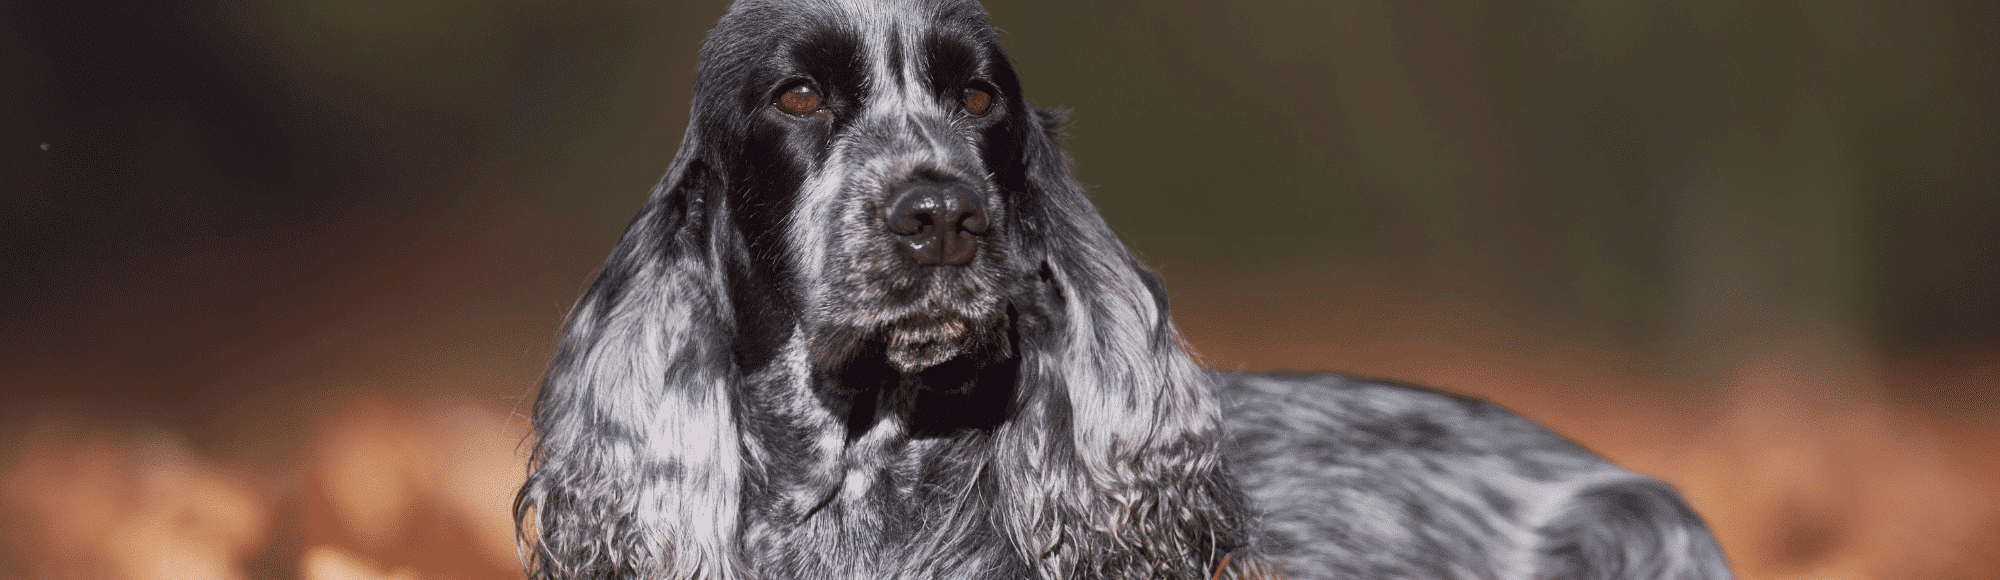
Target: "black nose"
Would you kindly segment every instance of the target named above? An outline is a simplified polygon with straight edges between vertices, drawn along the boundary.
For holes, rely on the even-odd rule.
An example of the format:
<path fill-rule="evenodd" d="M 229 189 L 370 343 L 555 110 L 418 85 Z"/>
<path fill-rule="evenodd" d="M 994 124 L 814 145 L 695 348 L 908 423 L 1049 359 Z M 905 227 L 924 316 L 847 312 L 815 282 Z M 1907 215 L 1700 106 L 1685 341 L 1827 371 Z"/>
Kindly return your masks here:
<path fill-rule="evenodd" d="M 972 260 L 981 237 L 988 231 L 988 223 L 979 197 L 971 186 L 962 182 L 919 179 L 904 182 L 891 188 L 885 205 L 884 218 L 888 230 L 897 236 L 900 249 L 920 264 L 933 265 L 964 265 Z"/>

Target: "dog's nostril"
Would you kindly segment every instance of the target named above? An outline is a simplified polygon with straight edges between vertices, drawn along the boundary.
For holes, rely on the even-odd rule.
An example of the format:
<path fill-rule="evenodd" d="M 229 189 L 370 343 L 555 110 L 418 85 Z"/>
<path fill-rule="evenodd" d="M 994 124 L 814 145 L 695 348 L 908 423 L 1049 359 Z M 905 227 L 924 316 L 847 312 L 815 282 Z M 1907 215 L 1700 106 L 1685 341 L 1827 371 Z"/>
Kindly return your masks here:
<path fill-rule="evenodd" d="M 914 181 L 892 188 L 884 217 L 886 228 L 901 238 L 899 247 L 919 263 L 930 265 L 960 265 L 970 262 L 977 249 L 978 236 L 985 234 L 989 227 L 978 196 L 970 186 L 955 182 Z"/>

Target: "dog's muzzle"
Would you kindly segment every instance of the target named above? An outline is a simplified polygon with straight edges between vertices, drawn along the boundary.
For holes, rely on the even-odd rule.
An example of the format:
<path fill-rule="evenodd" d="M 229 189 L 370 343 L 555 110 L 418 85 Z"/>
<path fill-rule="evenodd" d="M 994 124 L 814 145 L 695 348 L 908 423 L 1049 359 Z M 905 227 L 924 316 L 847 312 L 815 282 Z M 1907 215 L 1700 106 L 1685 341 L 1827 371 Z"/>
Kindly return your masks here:
<path fill-rule="evenodd" d="M 896 237 L 898 250 L 923 265 L 965 265 L 973 259 L 989 225 L 980 195 L 973 186 L 957 180 L 942 181 L 924 178 L 912 178 L 889 188 L 883 217 L 886 229 Z"/>

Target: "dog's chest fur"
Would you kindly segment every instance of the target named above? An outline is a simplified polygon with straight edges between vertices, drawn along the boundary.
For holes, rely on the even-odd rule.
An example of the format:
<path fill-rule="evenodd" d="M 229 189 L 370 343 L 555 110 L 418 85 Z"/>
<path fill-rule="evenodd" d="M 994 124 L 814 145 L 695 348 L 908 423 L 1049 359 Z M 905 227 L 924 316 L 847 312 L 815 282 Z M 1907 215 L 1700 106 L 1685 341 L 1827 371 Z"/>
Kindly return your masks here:
<path fill-rule="evenodd" d="M 798 379 L 774 372 L 740 401 L 746 416 L 762 419 L 746 425 L 746 445 L 760 461 L 744 491 L 743 558 L 763 578 L 1018 578 L 1030 574 L 993 521 L 991 465 L 979 459 L 993 456 L 991 430 L 1005 404 L 992 401 L 1011 392 L 1011 384 L 958 385 L 951 389 L 927 389 L 898 381 L 887 368 L 848 368 L 839 376 L 814 376 L 810 390 L 784 385 Z"/>

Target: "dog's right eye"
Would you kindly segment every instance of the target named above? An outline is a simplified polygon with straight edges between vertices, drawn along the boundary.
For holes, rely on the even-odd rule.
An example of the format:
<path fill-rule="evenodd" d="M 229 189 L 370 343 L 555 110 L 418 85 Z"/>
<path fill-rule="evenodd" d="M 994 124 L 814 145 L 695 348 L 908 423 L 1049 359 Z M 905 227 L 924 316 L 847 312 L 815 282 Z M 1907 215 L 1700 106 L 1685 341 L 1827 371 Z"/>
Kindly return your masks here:
<path fill-rule="evenodd" d="M 789 114 L 803 116 L 822 109 L 822 96 L 809 84 L 800 84 L 792 87 L 779 95 L 774 104 L 782 111 Z"/>
<path fill-rule="evenodd" d="M 965 88 L 961 102 L 962 109 L 969 115 L 976 117 L 982 117 L 988 113 L 993 101 L 991 94 L 978 88 Z"/>

